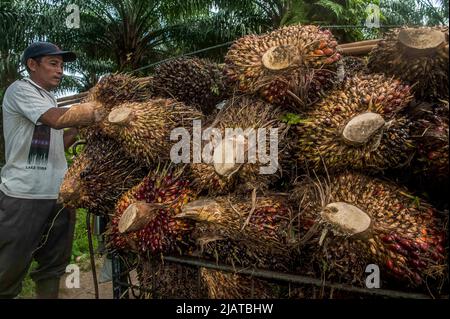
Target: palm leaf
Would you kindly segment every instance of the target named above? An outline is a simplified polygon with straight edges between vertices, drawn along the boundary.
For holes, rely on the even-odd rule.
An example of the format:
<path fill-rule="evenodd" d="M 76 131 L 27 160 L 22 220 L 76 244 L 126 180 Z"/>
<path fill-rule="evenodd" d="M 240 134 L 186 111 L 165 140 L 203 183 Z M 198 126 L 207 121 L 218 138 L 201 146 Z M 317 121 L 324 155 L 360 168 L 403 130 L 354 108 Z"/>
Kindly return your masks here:
<path fill-rule="evenodd" d="M 335 14 L 336 17 L 340 17 L 343 13 L 344 9 L 344 7 L 338 3 L 335 2 L 330 0 L 320 0 L 314 3 L 316 4 L 313 5 L 318 6 L 324 8 Z"/>

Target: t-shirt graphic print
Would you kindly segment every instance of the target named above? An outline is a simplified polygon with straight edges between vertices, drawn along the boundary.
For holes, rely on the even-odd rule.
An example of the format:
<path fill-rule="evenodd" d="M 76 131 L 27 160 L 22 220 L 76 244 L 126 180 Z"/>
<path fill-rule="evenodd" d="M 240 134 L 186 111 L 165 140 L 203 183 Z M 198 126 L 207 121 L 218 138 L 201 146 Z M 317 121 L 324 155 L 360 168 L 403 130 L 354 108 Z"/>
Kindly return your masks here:
<path fill-rule="evenodd" d="M 12 197 L 32 199 L 58 199 L 59 189 L 67 169 L 67 164 L 64 149 L 64 130 L 56 130 L 39 121 L 42 115 L 50 109 L 58 107 L 57 102 L 53 94 L 47 91 L 29 79 L 24 79 L 13 82 L 5 92 L 2 109 L 3 117 L 3 125 L 5 140 L 5 156 L 6 162 L 1 171 L 1 178 L 0 189 L 4 194 Z"/>
<path fill-rule="evenodd" d="M 33 134 L 30 149 L 28 155 L 28 162 L 27 169 L 46 169 L 47 167 L 48 158 L 50 146 L 51 127 L 44 125 L 36 125 Z"/>

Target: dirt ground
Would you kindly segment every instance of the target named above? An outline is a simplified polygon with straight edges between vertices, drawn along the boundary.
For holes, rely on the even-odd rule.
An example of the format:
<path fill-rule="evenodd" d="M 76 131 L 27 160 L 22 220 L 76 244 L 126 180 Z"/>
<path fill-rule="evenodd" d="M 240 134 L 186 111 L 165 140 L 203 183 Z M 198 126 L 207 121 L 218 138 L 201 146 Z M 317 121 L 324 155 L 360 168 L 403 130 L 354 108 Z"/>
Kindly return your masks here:
<path fill-rule="evenodd" d="M 61 278 L 59 299 L 95 299 L 95 291 L 93 278 L 91 269 L 85 269 L 80 271 L 80 288 L 67 288 L 66 281 L 68 274 L 67 274 Z M 112 282 L 111 281 L 107 282 L 98 284 L 99 294 L 99 299 L 113 299 L 113 295 Z M 99 277 L 102 264 L 103 260 L 97 260 L 96 263 L 97 281 L 99 281 Z"/>
<path fill-rule="evenodd" d="M 66 281 L 66 275 L 61 279 L 60 288 L 60 292 L 59 299 L 95 299 L 95 291 L 92 273 L 91 270 L 87 272 L 80 272 L 80 288 L 67 288 L 65 283 Z M 99 299 L 112 299 L 113 295 L 112 282 L 100 283 L 98 284 L 99 290 Z"/>
<path fill-rule="evenodd" d="M 80 288 L 67 288 L 66 281 L 67 277 L 71 274 L 67 274 L 61 278 L 60 284 L 60 288 L 59 299 L 95 299 L 95 293 L 94 282 L 92 272 L 90 268 L 90 264 L 85 262 L 83 267 L 80 270 Z M 113 299 L 113 289 L 111 281 L 100 283 L 100 274 L 103 264 L 104 260 L 99 258 L 96 262 L 96 269 L 99 293 L 99 299 Z M 130 272 L 130 276 L 132 284 L 138 285 L 137 275 L 135 271 Z M 131 292 L 128 297 L 133 298 Z"/>

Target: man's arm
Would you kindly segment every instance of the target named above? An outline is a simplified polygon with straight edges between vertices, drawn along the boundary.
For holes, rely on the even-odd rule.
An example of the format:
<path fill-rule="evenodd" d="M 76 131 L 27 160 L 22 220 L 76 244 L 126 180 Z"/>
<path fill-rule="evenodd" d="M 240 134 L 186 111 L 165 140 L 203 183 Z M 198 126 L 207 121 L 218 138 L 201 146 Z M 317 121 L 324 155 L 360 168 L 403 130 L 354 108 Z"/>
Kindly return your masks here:
<path fill-rule="evenodd" d="M 72 145 L 75 143 L 77 135 L 78 135 L 78 129 L 76 128 L 71 128 L 66 130 L 65 129 L 63 138 L 64 140 L 64 147 L 66 151 L 71 145 Z"/>
<path fill-rule="evenodd" d="M 50 108 L 43 114 L 39 117 L 38 121 L 44 124 L 49 126 L 54 129 L 61 129 L 66 128 L 88 126 L 93 124 L 97 121 L 101 120 L 102 116 L 101 110 L 98 103 L 93 102 L 89 102 L 85 103 L 72 105 L 70 108 Z"/>
<path fill-rule="evenodd" d="M 50 109 L 40 116 L 38 121 L 54 129 L 62 129 L 66 127 L 60 127 L 60 125 L 58 125 L 58 122 L 59 118 L 69 110 L 69 108 L 50 108 Z"/>

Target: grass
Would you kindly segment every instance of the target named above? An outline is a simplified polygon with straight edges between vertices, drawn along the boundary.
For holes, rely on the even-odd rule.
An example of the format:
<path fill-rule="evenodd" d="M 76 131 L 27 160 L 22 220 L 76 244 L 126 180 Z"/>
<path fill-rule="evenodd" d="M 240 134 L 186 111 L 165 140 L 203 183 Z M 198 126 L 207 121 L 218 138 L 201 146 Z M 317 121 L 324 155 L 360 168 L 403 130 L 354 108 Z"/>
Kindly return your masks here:
<path fill-rule="evenodd" d="M 82 209 L 77 209 L 75 230 L 74 233 L 74 239 L 72 248 L 71 263 L 77 264 L 81 270 L 85 270 L 89 269 L 90 265 L 89 254 L 89 247 L 86 224 L 86 210 Z M 38 265 L 34 260 L 29 271 L 23 282 L 22 290 L 18 297 L 21 298 L 34 298 L 35 294 L 34 290 L 35 288 L 35 284 L 28 274 Z M 93 236 L 94 250 L 98 247 L 97 239 L 96 236 Z"/>

